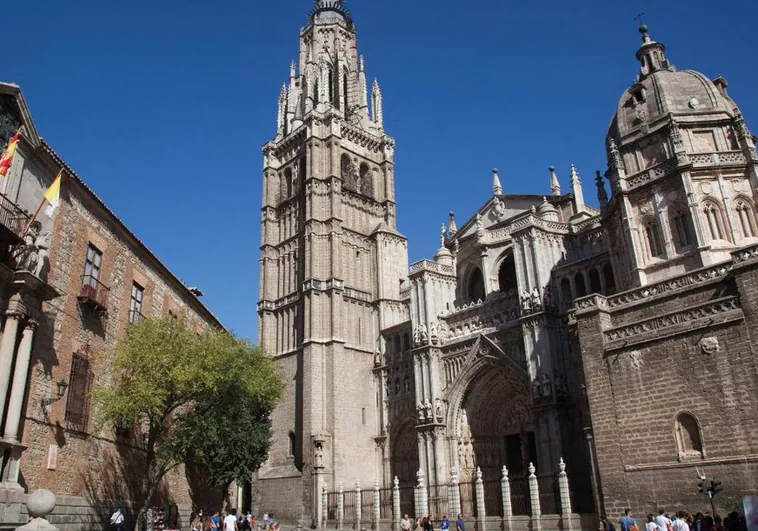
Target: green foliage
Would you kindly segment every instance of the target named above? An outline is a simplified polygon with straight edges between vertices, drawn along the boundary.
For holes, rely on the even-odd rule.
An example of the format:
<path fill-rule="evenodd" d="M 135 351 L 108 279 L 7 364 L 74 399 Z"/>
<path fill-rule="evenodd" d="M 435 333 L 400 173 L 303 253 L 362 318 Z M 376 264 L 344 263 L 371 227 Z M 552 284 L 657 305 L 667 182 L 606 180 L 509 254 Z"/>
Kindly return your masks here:
<path fill-rule="evenodd" d="M 211 329 L 199 334 L 192 330 L 186 320 L 164 317 L 143 320 L 128 328 L 125 338 L 118 346 L 112 368 L 113 386 L 95 391 L 94 396 L 98 404 L 98 429 L 109 423 L 121 426 L 132 426 L 137 434 L 134 442 L 144 450 L 146 478 L 143 483 L 142 501 L 148 503 L 166 473 L 188 459 L 193 459 L 207 466 L 214 481 L 223 486 L 235 479 L 249 478 L 252 471 L 265 459 L 270 440 L 268 416 L 281 397 L 282 383 L 274 362 L 261 349 L 222 330 Z"/>

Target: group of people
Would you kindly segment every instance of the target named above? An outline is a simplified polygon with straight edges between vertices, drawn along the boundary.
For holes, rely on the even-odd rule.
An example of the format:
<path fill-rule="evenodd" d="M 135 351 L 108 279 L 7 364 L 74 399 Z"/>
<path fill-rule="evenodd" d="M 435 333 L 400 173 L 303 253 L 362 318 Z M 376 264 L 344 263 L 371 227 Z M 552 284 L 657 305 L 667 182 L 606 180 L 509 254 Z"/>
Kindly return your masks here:
<path fill-rule="evenodd" d="M 401 531 L 435 531 L 435 523 L 433 517 L 430 515 L 418 518 L 412 523 L 408 515 L 409 514 L 404 514 L 400 521 L 400 525 Z M 442 518 L 439 522 L 439 531 L 451 531 L 451 523 L 446 514 Z M 461 514 L 459 514 L 455 524 L 455 531 L 465 531 L 465 523 Z"/>
<path fill-rule="evenodd" d="M 232 508 L 223 513 L 217 511 L 211 516 L 205 516 L 202 510 L 191 516 L 191 531 L 253 531 L 256 527 L 256 520 L 249 511 L 246 515 L 241 512 L 238 516 L 236 508 Z M 266 529 L 273 531 L 278 531 L 278 526 L 275 528 L 266 523 Z"/>
<path fill-rule="evenodd" d="M 725 520 L 718 515 L 712 515 L 708 512 L 692 515 L 683 510 L 674 513 L 673 518 L 663 509 L 659 509 L 657 516 L 651 513 L 647 515 L 644 531 L 747 531 L 745 517 L 735 512 L 729 514 Z M 627 509 L 618 522 L 620 531 L 641 531 L 631 511 Z M 616 527 L 608 519 L 604 514 L 601 518 L 603 531 L 616 531 Z"/>

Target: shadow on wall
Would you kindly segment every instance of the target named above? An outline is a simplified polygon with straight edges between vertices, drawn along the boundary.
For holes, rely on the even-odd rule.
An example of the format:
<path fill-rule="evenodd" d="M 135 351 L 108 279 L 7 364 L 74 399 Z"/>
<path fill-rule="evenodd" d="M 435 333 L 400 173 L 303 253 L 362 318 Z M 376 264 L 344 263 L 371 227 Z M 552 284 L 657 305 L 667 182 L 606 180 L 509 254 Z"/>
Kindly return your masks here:
<path fill-rule="evenodd" d="M 81 472 L 87 499 L 96 513 L 96 517 L 103 529 L 108 529 L 111 514 L 118 507 L 125 511 L 125 529 L 132 529 L 137 515 L 136 502 L 141 501 L 142 482 L 145 475 L 145 455 L 142 450 L 126 444 L 114 444 L 99 440 L 93 442 L 93 456 L 100 459 L 92 459 L 89 469 Z M 154 497 L 151 507 L 164 507 L 164 514 L 176 514 L 176 510 L 168 510 L 172 504 L 167 482 L 164 480 Z"/>
<path fill-rule="evenodd" d="M 204 467 L 194 462 L 187 462 L 185 465 L 185 473 L 194 510 L 201 509 L 207 514 L 211 514 L 217 511 L 221 511 L 224 503 L 224 493 L 222 487 L 210 487 L 211 482 L 208 474 Z"/>

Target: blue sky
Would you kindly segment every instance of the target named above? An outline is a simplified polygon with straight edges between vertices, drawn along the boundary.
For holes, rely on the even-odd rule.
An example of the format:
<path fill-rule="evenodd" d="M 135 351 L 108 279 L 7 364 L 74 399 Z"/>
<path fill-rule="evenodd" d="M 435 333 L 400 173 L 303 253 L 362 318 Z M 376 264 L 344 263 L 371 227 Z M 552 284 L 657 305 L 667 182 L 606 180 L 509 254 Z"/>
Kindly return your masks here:
<path fill-rule="evenodd" d="M 261 145 L 275 134 L 277 96 L 298 49 L 298 29 L 306 24 L 312 0 L 228 0 L 213 3 L 196 0 L 135 0 L 128 2 L 25 0 L 4 11 L 0 79 L 21 84 L 40 132 L 128 225 L 186 282 L 204 289 L 204 300 L 226 325 L 242 336 L 255 339 L 261 179 Z M 754 21 L 758 18 L 758 2 L 739 0 L 719 9 L 704 0 L 515 2 L 499 0 L 347 0 L 358 27 L 360 52 L 365 55 L 367 72 L 383 85 L 385 128 L 397 139 L 396 170 L 399 230 L 409 237 L 412 262 L 434 253 L 439 244 L 439 226 L 454 209 L 461 224 L 491 193 L 491 167 L 499 167 L 505 193 L 549 193 L 548 166 L 555 164 L 565 190 L 568 186 L 568 168 L 575 163 L 583 179 L 586 197 L 594 201 L 593 171 L 604 168 L 604 134 L 622 91 L 632 82 L 638 67 L 634 55 L 640 41 L 634 16 L 645 9 L 652 37 L 668 45 L 668 58 L 678 67 L 726 77 L 731 95 L 741 107 L 752 129 L 758 132 L 758 71 L 755 67 Z"/>

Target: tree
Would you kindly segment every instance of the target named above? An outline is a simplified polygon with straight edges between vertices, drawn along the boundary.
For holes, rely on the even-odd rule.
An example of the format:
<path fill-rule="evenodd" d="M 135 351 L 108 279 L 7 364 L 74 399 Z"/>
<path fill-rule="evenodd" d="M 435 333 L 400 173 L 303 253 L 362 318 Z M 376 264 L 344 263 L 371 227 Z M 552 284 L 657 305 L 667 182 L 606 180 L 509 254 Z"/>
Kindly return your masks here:
<path fill-rule="evenodd" d="M 139 508 L 135 526 L 136 531 L 144 520 L 148 508 L 167 473 L 206 450 L 198 431 L 218 423 L 229 425 L 231 417 L 242 414 L 237 401 L 251 408 L 253 418 L 234 418 L 258 444 L 255 456 L 266 455 L 270 439 L 267 417 L 281 396 L 282 382 L 273 360 L 248 342 L 240 340 L 224 330 L 211 329 L 199 334 L 193 331 L 186 320 L 167 317 L 142 320 L 128 329 L 125 337 L 117 347 L 112 369 L 114 384 L 95 392 L 98 409 L 98 424 L 101 429 L 108 421 L 119 427 L 132 426 L 135 433 L 135 443 L 144 453 L 143 476 L 136 502 Z M 222 390 L 234 390 L 237 400 L 218 401 Z"/>

